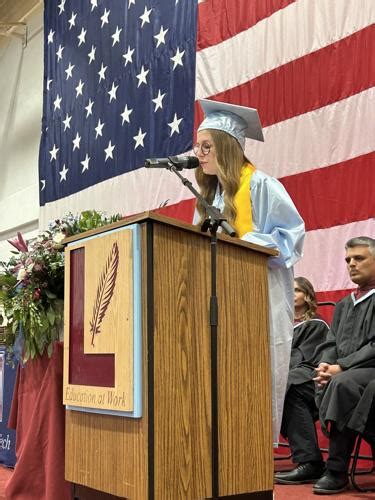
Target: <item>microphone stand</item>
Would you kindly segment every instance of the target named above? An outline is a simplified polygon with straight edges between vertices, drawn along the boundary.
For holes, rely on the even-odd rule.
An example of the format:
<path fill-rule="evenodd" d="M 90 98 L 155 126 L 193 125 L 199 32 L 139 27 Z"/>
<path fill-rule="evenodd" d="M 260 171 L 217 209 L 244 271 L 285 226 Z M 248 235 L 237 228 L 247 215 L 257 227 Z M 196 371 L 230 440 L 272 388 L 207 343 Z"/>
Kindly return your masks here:
<path fill-rule="evenodd" d="M 219 451 L 218 440 L 218 365 L 217 357 L 218 311 L 218 304 L 216 288 L 217 280 L 217 232 L 219 225 L 229 235 L 233 237 L 236 233 L 223 215 L 217 208 L 210 205 L 194 187 L 191 182 L 178 171 L 178 166 L 174 164 L 172 160 L 168 158 L 170 162 L 166 168 L 175 173 L 180 179 L 185 186 L 189 189 L 205 208 L 207 216 L 201 227 L 202 232 L 210 231 L 211 253 L 211 285 L 210 308 L 210 333 L 211 355 L 211 402 L 212 424 L 211 450 L 212 456 L 212 498 L 215 499 L 219 497 L 218 484 L 218 469 L 219 459 L 218 455 Z"/>

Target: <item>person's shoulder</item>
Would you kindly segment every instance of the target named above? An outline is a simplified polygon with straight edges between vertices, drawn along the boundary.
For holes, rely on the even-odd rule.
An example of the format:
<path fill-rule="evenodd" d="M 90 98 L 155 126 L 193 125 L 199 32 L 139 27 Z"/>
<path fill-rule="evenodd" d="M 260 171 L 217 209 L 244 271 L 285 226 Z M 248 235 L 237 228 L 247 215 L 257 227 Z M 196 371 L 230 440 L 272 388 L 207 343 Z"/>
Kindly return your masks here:
<path fill-rule="evenodd" d="M 252 184 L 263 184 L 269 186 L 274 186 L 283 187 L 282 183 L 279 180 L 272 176 L 256 168 L 252 175 L 251 180 Z"/>
<path fill-rule="evenodd" d="M 309 319 L 308 322 L 310 322 L 311 326 L 315 326 L 319 325 L 320 326 L 329 328 L 329 326 L 327 322 L 318 314 L 317 313 L 314 317 Z"/>

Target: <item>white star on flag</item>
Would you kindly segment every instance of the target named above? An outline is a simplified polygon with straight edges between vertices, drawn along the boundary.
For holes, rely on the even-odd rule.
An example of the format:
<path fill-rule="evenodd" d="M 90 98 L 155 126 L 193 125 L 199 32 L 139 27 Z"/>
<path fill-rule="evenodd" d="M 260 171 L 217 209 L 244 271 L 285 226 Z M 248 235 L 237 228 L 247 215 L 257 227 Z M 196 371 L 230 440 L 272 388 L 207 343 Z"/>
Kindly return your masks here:
<path fill-rule="evenodd" d="M 172 136 L 175 132 L 178 133 L 179 133 L 179 127 L 180 123 L 182 120 L 182 118 L 177 119 L 177 115 L 175 112 L 173 121 L 168 123 L 168 125 L 171 129 L 170 136 Z"/>
<path fill-rule="evenodd" d="M 54 39 L 55 30 L 54 32 L 51 28 L 48 34 L 48 44 L 53 43 L 53 37 Z"/>
<path fill-rule="evenodd" d="M 65 1 L 67 0 L 61 0 L 60 4 L 58 6 L 59 10 L 59 14 L 60 16 L 65 9 L 64 7 L 65 5 Z"/>
<path fill-rule="evenodd" d="M 128 63 L 132 63 L 132 56 L 134 52 L 134 49 L 130 49 L 130 46 L 128 46 L 128 48 L 127 53 L 122 56 L 125 60 L 125 67 Z"/>
<path fill-rule="evenodd" d="M 102 79 L 105 79 L 105 73 L 107 69 L 107 66 L 104 67 L 103 62 L 101 65 L 101 68 L 99 72 L 98 73 L 100 77 L 99 80 L 99 84 Z"/>
<path fill-rule="evenodd" d="M 115 145 L 111 145 L 111 139 L 108 144 L 108 147 L 104 149 L 104 150 L 106 154 L 105 161 L 109 158 L 113 159 L 113 150 L 115 147 Z"/>
<path fill-rule="evenodd" d="M 169 58 L 174 62 L 173 69 L 174 70 L 178 65 L 183 66 L 182 60 L 183 54 L 184 56 L 185 51 L 180 52 L 180 50 L 178 47 L 176 53 L 173 57 Z"/>
<path fill-rule="evenodd" d="M 95 7 L 99 6 L 97 4 L 97 0 L 90 0 L 92 6 L 91 11 L 93 11 Z"/>
<path fill-rule="evenodd" d="M 65 163 L 63 166 L 63 170 L 62 170 L 59 172 L 60 176 L 60 182 L 64 181 L 62 180 L 66 181 L 66 176 L 69 169 L 67 169 Z"/>
<path fill-rule="evenodd" d="M 86 112 L 87 110 L 86 118 L 90 115 L 92 115 L 92 109 L 94 102 L 90 100 L 92 99 L 90 98 L 89 98 L 89 102 L 87 106 L 85 108 Z"/>
<path fill-rule="evenodd" d="M 49 151 L 49 152 L 51 156 L 50 161 L 51 163 L 52 159 L 56 160 L 57 158 L 57 154 L 59 150 L 59 147 L 58 149 L 54 143 L 53 148 L 53 149 Z"/>
<path fill-rule="evenodd" d="M 115 86 L 114 82 L 113 81 L 111 90 L 107 92 L 109 94 L 110 98 L 109 102 L 113 101 L 111 100 L 116 100 L 116 93 L 119 86 Z"/>
<path fill-rule="evenodd" d="M 73 142 L 73 152 L 75 149 L 79 149 L 80 147 L 81 135 L 80 137 L 78 131 L 75 138 L 72 142 Z"/>
<path fill-rule="evenodd" d="M 106 7 L 104 13 L 100 18 L 102 22 L 101 27 L 102 29 L 104 25 L 104 24 L 108 24 L 109 23 L 108 19 L 110 12 L 110 10 L 107 11 Z"/>
<path fill-rule="evenodd" d="M 47 90 L 50 90 L 50 84 L 51 84 L 53 80 L 51 79 L 47 79 Z"/>
<path fill-rule="evenodd" d="M 145 23 L 150 23 L 150 19 L 149 19 L 152 9 L 151 7 L 148 11 L 147 6 L 145 6 L 144 12 L 140 17 L 140 18 L 142 21 L 141 27 L 143 27 Z"/>
<path fill-rule="evenodd" d="M 70 130 L 70 122 L 72 118 L 72 114 L 70 117 L 67 113 L 65 119 L 62 123 L 64 124 L 64 130 L 65 132 L 68 127 Z"/>
<path fill-rule="evenodd" d="M 62 53 L 64 49 L 64 47 L 60 44 L 58 49 L 56 53 L 57 57 L 57 59 L 59 62 L 62 58 Z"/>
<path fill-rule="evenodd" d="M 163 108 L 162 101 L 164 97 L 167 94 L 161 94 L 160 90 L 159 88 L 158 94 L 156 98 L 152 99 L 152 103 L 153 101 L 155 103 L 155 107 L 154 111 L 155 113 L 158 109 L 162 109 Z"/>
<path fill-rule="evenodd" d="M 79 46 L 83 43 L 85 43 L 85 39 L 87 31 L 86 29 L 82 28 L 80 35 L 78 35 L 79 42 L 78 46 Z"/>
<path fill-rule="evenodd" d="M 163 26 L 161 26 L 159 33 L 153 37 L 157 40 L 157 44 L 156 47 L 159 47 L 160 44 L 165 44 L 165 37 L 166 33 L 170 30 L 166 29 L 164 30 Z"/>
<path fill-rule="evenodd" d="M 120 30 L 117 25 L 115 33 L 112 34 L 111 37 L 113 40 L 112 47 L 117 43 L 119 43 L 120 35 L 122 28 Z"/>
<path fill-rule="evenodd" d="M 62 99 L 63 98 L 59 96 L 59 95 L 58 93 L 54 102 L 54 110 L 59 109 L 61 109 L 60 106 Z"/>
<path fill-rule="evenodd" d="M 45 188 L 46 181 L 43 179 L 40 180 L 41 184 L 41 190 L 42 192 Z"/>
<path fill-rule="evenodd" d="M 143 133 L 141 128 L 139 128 L 138 134 L 132 138 L 134 139 L 136 143 L 134 147 L 134 150 L 137 149 L 138 146 L 140 146 L 144 147 L 144 145 L 143 141 L 145 136 L 146 136 L 146 132 L 144 133 Z"/>
<path fill-rule="evenodd" d="M 142 72 L 135 76 L 139 80 L 138 83 L 137 87 L 139 87 L 142 83 L 147 84 L 147 82 L 146 77 L 149 72 L 149 70 L 145 70 L 143 64 L 141 70 L 141 71 Z"/>
<path fill-rule="evenodd" d="M 80 95 L 82 95 L 82 91 L 84 84 L 85 83 L 80 80 L 82 79 L 80 79 L 78 84 L 76 88 L 75 86 L 76 94 L 76 98 Z"/>
<path fill-rule="evenodd" d="M 72 13 L 70 20 L 68 21 L 69 23 L 69 31 L 74 25 L 75 27 L 75 21 L 77 14 L 73 12 Z"/>
<path fill-rule="evenodd" d="M 92 45 L 91 50 L 88 55 L 89 59 L 89 64 L 91 64 L 91 62 L 95 60 L 96 47 L 93 46 L 95 45 Z"/>
<path fill-rule="evenodd" d="M 128 10 L 132 4 L 135 5 L 135 0 L 129 0 L 128 6 Z"/>
<path fill-rule="evenodd" d="M 126 103 L 123 113 L 122 112 L 120 116 L 122 117 L 122 126 L 126 120 L 127 123 L 130 123 L 130 119 L 129 119 L 131 112 L 132 114 L 133 109 L 129 109 L 127 105 Z"/>
<path fill-rule="evenodd" d="M 86 156 L 84 160 L 79 163 L 81 163 L 83 167 L 82 169 L 82 173 L 86 170 L 90 169 L 89 168 L 89 162 L 91 158 L 87 156 L 89 155 L 87 153 Z"/>
<path fill-rule="evenodd" d="M 98 136 L 102 136 L 102 130 L 105 124 L 106 123 L 101 123 L 100 117 L 98 121 L 97 127 L 95 127 L 96 134 L 96 138 L 95 136 L 96 140 Z"/>
<path fill-rule="evenodd" d="M 65 71 L 67 75 L 66 77 L 66 81 L 67 80 L 72 77 L 72 70 L 74 69 L 75 65 L 72 65 L 70 61 L 68 67 Z"/>

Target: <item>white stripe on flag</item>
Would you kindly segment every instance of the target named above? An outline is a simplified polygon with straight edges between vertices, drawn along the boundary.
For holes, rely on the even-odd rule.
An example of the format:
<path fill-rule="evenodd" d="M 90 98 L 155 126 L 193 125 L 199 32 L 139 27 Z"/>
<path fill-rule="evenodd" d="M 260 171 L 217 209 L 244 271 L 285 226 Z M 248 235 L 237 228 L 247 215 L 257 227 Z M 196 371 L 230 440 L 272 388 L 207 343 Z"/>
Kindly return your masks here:
<path fill-rule="evenodd" d="M 164 204 L 171 205 L 193 197 L 192 193 L 183 185 L 176 175 L 165 169 L 151 169 L 142 168 L 102 182 L 72 195 L 48 204 L 40 209 L 41 227 L 45 227 L 49 221 L 68 212 L 79 213 L 83 210 L 95 208 L 100 211 L 104 211 L 109 215 L 119 213 L 124 216 L 130 215 L 157 208 Z M 183 175 L 195 182 L 194 170 L 184 171 Z"/>
<path fill-rule="evenodd" d="M 310 170 L 316 169 L 331 165 L 372 152 L 375 148 L 375 136 L 373 127 L 375 112 L 375 86 L 355 95 L 324 107 L 264 128 L 265 143 L 249 140 L 246 144 L 247 155 L 256 167 L 275 177 L 279 178 Z"/>

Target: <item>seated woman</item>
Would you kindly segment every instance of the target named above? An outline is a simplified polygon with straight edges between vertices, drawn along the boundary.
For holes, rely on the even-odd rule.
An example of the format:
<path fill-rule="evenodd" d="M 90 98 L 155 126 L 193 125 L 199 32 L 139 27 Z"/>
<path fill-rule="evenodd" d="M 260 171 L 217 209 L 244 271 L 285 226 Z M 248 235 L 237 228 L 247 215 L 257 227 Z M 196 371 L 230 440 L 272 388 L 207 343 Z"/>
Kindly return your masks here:
<path fill-rule="evenodd" d="M 296 385 L 311 379 L 312 370 L 316 365 L 316 360 L 313 359 L 314 352 L 317 346 L 321 344 L 325 340 L 329 327 L 325 321 L 316 314 L 317 302 L 315 292 L 313 287 L 309 280 L 303 277 L 296 277 L 294 281 L 294 332 L 293 337 L 287 389 L 292 385 Z"/>
<path fill-rule="evenodd" d="M 305 430 L 299 433 L 299 426 L 295 425 L 294 419 L 290 418 L 288 409 L 291 405 L 296 410 L 296 402 L 293 396 L 296 391 L 309 389 L 309 393 L 304 395 L 306 407 L 300 406 L 298 415 L 304 415 L 304 418 L 316 419 L 318 414 L 314 398 L 314 384 L 312 380 L 317 361 L 314 356 L 316 347 L 324 342 L 329 328 L 326 322 L 316 314 L 317 304 L 315 292 L 311 283 L 305 277 L 297 277 L 294 281 L 294 291 L 295 321 L 290 364 L 281 430 L 281 434 L 288 439 L 291 449 L 293 462 L 300 464 L 309 464 L 316 472 L 317 479 L 323 473 L 324 467 L 322 457 L 317 444 L 317 436 L 307 436 L 315 441 L 316 445 L 315 450 L 310 450 L 307 444 L 310 441 L 305 439 Z M 294 472 L 278 472 L 275 476 L 276 483 L 289 484 L 289 476 Z M 308 380 L 312 383 L 306 386 Z M 292 414 L 297 416 L 297 411 Z"/>

